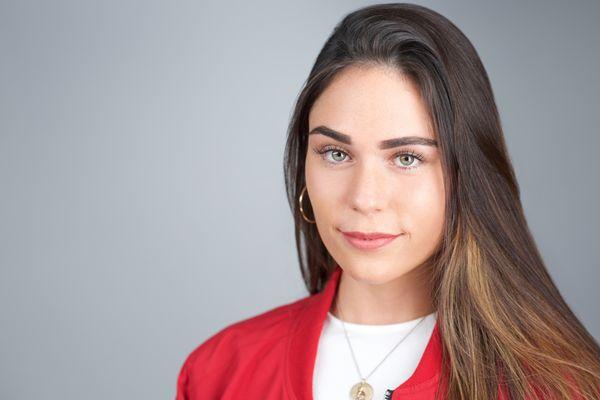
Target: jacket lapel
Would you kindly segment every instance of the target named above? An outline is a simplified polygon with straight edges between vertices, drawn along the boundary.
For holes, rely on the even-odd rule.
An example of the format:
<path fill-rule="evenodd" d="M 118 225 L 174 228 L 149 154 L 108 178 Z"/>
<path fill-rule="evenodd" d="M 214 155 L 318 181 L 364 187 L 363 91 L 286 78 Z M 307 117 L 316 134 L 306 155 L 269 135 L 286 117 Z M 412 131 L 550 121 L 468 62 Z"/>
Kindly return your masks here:
<path fill-rule="evenodd" d="M 314 365 L 320 336 L 327 313 L 330 309 L 338 287 L 342 270 L 337 264 L 322 291 L 307 298 L 302 307 L 296 314 L 296 318 L 292 323 L 291 332 L 287 346 L 284 369 L 286 390 L 292 399 L 301 400 L 312 400 L 312 386 Z M 392 399 L 402 392 L 413 392 L 425 384 L 429 388 L 428 382 L 437 381 L 441 367 L 441 343 L 437 320 L 432 334 L 421 358 L 413 374 L 404 382 L 393 390 Z"/>

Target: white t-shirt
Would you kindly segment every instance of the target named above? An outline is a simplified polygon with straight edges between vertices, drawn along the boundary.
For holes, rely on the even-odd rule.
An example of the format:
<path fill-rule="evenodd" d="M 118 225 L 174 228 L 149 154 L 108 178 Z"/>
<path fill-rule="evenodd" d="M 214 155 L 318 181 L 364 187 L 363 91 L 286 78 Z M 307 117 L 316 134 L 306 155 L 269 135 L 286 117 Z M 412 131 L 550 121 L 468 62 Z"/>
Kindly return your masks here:
<path fill-rule="evenodd" d="M 319 340 L 313 375 L 313 399 L 318 400 L 347 399 L 350 395 L 350 388 L 360 380 L 344 331 L 341 321 L 328 311 Z M 415 370 L 431 337 L 436 321 L 436 311 L 425 317 L 424 321 L 410 333 L 373 373 L 367 380 L 374 390 L 373 400 L 384 400 L 387 388 L 393 390 L 409 378 Z M 344 322 L 362 377 L 367 377 L 392 349 L 423 317 L 412 320 L 394 324 L 378 325 L 357 324 Z"/>

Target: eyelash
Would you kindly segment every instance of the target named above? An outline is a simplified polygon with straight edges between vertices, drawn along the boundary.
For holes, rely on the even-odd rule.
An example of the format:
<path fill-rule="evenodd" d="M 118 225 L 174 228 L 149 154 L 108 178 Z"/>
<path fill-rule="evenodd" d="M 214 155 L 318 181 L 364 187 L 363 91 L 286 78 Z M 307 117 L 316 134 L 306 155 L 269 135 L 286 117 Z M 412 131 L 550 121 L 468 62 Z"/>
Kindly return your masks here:
<path fill-rule="evenodd" d="M 343 148 L 335 145 L 327 145 L 320 148 L 313 148 L 313 151 L 317 154 L 321 155 L 321 158 L 326 159 L 323 155 L 329 152 L 334 150 L 339 151 L 347 155 L 349 155 L 347 151 Z M 418 165 L 419 165 L 426 160 L 423 154 L 417 152 L 412 149 L 405 149 L 394 154 L 393 158 L 403 155 L 408 155 L 413 157 L 419 161 Z M 412 170 L 418 168 L 418 166 L 409 166 L 407 167 L 398 167 L 402 170 L 407 171 Z M 329 162 L 336 165 L 340 163 L 334 162 Z"/>

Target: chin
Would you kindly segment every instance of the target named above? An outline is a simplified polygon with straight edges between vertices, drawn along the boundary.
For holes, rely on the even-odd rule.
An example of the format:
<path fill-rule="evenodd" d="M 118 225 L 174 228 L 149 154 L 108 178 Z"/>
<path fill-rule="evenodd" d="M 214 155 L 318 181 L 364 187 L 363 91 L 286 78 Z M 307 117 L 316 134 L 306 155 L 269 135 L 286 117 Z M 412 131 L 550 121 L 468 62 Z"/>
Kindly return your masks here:
<path fill-rule="evenodd" d="M 353 279 L 357 281 L 374 285 L 378 285 L 387 283 L 396 279 L 401 275 L 391 267 L 385 266 L 368 266 L 370 265 L 352 266 L 349 263 L 350 267 L 345 267 L 341 265 L 344 272 L 349 274 Z"/>

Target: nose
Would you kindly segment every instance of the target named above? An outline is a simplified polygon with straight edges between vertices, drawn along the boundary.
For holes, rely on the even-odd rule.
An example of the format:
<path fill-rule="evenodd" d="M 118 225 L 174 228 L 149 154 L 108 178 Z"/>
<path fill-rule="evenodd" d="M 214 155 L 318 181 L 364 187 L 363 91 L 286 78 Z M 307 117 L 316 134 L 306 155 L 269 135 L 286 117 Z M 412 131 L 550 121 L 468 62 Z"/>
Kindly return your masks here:
<path fill-rule="evenodd" d="M 351 187 L 349 195 L 349 199 L 352 209 L 362 214 L 367 215 L 379 212 L 383 209 L 386 201 L 386 193 L 387 189 L 385 172 L 380 170 L 381 167 L 376 166 L 374 161 L 372 164 L 365 162 L 358 165 L 353 172 L 354 174 L 351 180 Z"/>

